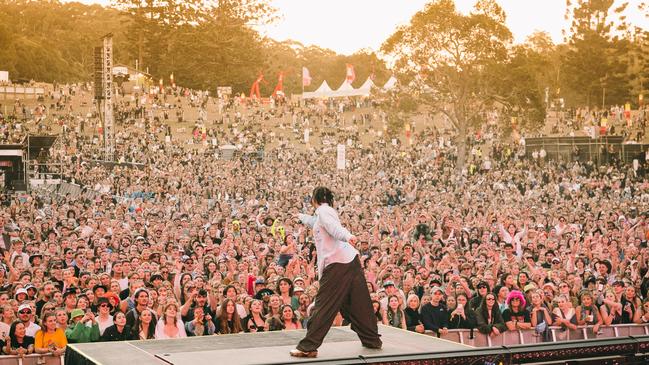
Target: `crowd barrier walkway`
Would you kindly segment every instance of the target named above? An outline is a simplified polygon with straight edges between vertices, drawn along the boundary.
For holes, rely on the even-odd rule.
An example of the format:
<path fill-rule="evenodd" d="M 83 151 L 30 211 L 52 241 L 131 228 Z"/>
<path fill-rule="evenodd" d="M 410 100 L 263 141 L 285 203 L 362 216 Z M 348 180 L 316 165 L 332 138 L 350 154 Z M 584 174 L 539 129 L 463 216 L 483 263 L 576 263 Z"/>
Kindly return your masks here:
<path fill-rule="evenodd" d="M 64 360 L 63 356 L 53 356 L 50 354 L 33 354 L 29 355 L 26 355 L 23 357 L 15 355 L 0 355 L 0 365 L 64 365 Z"/>
<path fill-rule="evenodd" d="M 440 338 L 459 343 L 476 347 L 495 347 L 515 345 L 529 345 L 547 342 L 559 342 L 564 341 L 623 337 L 632 336 L 649 335 L 649 325 L 629 324 L 620 324 L 622 325 L 601 326 L 598 333 L 593 333 L 593 326 L 580 326 L 575 330 L 564 330 L 560 327 L 550 327 L 548 336 L 539 335 L 534 329 L 525 330 L 507 331 L 497 336 L 491 336 L 480 333 L 477 329 L 471 330 L 460 329 L 456 330 L 449 330 L 447 334 L 439 336 Z M 432 336 L 438 336 L 433 332 L 427 330 L 425 334 Z"/>

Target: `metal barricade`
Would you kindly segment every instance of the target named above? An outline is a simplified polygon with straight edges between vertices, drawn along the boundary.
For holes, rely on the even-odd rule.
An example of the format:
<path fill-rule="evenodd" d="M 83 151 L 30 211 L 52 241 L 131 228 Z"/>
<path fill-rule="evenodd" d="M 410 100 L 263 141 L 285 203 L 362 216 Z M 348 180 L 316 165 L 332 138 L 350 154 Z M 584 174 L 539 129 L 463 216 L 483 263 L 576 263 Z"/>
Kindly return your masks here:
<path fill-rule="evenodd" d="M 30 354 L 23 357 L 15 355 L 0 355 L 0 365 L 64 365 L 63 356 L 53 356 L 50 354 Z"/>
<path fill-rule="evenodd" d="M 550 335 L 548 341 L 545 341 L 543 335 L 538 333 L 533 329 L 525 330 L 507 331 L 497 336 L 491 336 L 480 333 L 477 329 L 472 330 L 461 329 L 453 330 L 449 330 L 447 334 L 438 336 L 443 339 L 475 347 L 493 347 L 519 345 L 526 345 L 537 344 L 547 342 L 556 342 L 608 338 L 649 335 L 649 324 L 622 324 L 624 325 L 600 326 L 598 333 L 593 333 L 593 326 L 580 326 L 575 330 L 565 330 L 560 327 L 549 327 Z M 426 331 L 426 335 L 437 337 L 435 333 L 430 331 Z"/>

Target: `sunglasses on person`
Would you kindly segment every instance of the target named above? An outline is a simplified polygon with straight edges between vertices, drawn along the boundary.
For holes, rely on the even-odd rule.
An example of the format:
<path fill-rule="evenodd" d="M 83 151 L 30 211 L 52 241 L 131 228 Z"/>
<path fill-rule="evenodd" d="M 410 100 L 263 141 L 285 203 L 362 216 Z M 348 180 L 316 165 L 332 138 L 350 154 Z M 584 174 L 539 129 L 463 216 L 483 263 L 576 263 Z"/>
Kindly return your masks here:
<path fill-rule="evenodd" d="M 109 305 L 105 303 L 103 304 L 102 304 L 98 307 L 102 308 L 109 307 Z"/>
<path fill-rule="evenodd" d="M 489 297 L 485 299 L 487 300 L 485 301 L 495 301 L 495 298 Z"/>
<path fill-rule="evenodd" d="M 23 310 L 18 312 L 20 313 L 18 314 L 28 315 L 32 313 L 31 310 Z"/>

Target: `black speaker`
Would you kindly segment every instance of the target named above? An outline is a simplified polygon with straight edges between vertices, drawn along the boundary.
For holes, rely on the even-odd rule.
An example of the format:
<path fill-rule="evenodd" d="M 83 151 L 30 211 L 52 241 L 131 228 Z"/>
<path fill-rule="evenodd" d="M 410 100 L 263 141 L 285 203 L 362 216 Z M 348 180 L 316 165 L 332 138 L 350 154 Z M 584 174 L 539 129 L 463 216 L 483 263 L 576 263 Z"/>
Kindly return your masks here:
<path fill-rule="evenodd" d="M 94 47 L 94 67 L 93 71 L 94 81 L 94 89 L 95 99 L 99 100 L 103 98 L 104 93 L 103 84 L 103 47 Z"/>

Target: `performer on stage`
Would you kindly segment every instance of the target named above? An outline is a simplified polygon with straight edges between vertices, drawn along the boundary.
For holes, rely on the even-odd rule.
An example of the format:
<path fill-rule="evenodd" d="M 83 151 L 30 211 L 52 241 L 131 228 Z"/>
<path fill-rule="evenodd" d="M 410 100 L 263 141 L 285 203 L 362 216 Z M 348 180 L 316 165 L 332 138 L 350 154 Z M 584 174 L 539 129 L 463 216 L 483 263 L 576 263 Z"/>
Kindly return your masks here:
<path fill-rule="evenodd" d="M 337 314 L 341 311 L 351 323 L 351 329 L 357 333 L 364 347 L 376 349 L 380 349 L 382 345 L 363 270 L 360 263 L 359 253 L 353 246 L 357 238 L 341 225 L 338 215 L 333 206 L 334 199 L 332 191 L 325 187 L 318 187 L 313 191 L 311 203 L 316 209 L 314 217 L 301 213 L 298 218 L 306 225 L 312 228 L 315 241 L 320 288 L 316 296 L 312 316 L 307 324 L 307 334 L 289 354 L 296 357 L 316 357 L 318 349 L 329 330 Z"/>

